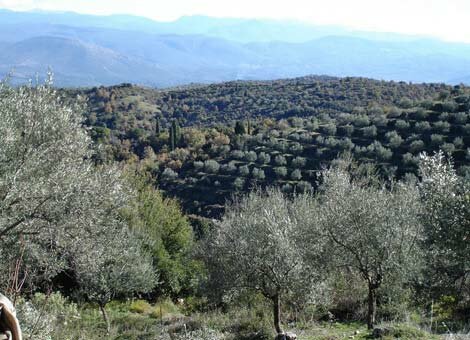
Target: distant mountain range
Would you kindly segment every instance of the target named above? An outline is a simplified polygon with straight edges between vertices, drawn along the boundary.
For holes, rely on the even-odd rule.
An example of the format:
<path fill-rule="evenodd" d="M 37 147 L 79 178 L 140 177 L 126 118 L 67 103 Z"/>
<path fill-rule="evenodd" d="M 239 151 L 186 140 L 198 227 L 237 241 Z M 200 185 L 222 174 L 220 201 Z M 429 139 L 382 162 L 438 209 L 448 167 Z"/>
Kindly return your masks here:
<path fill-rule="evenodd" d="M 318 74 L 337 76 L 361 76 L 379 79 L 422 82 L 470 83 L 470 45 L 444 42 L 428 38 L 382 33 L 351 31 L 340 27 L 326 26 L 316 26 L 286 21 L 239 19 L 222 19 L 199 16 L 185 17 L 173 22 L 157 22 L 145 18 L 130 16 L 92 16 L 73 13 L 19 12 L 0 10 L 0 76 L 13 71 L 13 81 L 21 82 L 46 72 L 49 67 L 54 71 L 57 86 L 85 86 L 108 85 L 125 82 L 161 87 L 193 83 L 203 83 L 233 80 L 264 80 Z"/>

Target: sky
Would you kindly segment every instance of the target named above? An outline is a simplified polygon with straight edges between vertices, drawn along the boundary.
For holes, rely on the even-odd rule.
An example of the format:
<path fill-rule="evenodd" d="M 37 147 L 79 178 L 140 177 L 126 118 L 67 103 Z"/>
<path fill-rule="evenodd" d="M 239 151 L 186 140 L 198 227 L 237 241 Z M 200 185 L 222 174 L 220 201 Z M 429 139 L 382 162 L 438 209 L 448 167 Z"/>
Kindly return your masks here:
<path fill-rule="evenodd" d="M 426 35 L 434 36 L 445 40 L 470 42 L 470 0 L 0 0 L 0 7 L 15 10 L 29 10 L 36 9 L 60 11 L 72 11 L 80 13 L 105 15 L 112 14 L 129 14 L 143 16 L 162 21 L 170 21 L 186 15 L 205 15 L 217 17 L 292 19 L 315 24 L 337 25 L 361 30 Z"/>

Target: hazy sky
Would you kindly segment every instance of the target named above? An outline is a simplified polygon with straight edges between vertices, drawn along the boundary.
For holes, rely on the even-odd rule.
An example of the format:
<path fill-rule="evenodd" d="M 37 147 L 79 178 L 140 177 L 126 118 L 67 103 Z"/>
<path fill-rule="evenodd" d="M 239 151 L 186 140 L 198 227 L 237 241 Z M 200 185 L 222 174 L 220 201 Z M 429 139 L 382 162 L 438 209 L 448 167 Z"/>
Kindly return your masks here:
<path fill-rule="evenodd" d="M 63 10 L 94 14 L 105 14 L 124 13 L 145 16 L 159 20 L 173 20 L 181 16 L 199 14 L 221 17 L 235 17 L 295 19 L 318 24 L 332 24 L 367 30 L 432 35 L 449 40 L 465 41 L 470 42 L 470 0 L 0 0 L 0 8 L 7 8 L 17 10 L 41 9 L 48 10 Z"/>

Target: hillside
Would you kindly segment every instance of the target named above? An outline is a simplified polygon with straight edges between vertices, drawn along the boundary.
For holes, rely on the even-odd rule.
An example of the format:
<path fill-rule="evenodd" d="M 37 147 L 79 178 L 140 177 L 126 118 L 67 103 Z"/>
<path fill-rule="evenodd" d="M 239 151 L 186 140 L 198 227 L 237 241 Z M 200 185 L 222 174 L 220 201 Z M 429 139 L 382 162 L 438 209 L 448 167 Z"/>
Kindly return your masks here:
<path fill-rule="evenodd" d="M 156 177 L 159 188 L 181 200 L 186 211 L 207 216 L 217 216 L 221 211 L 223 203 L 235 193 L 259 186 L 273 185 L 282 187 L 285 192 L 310 190 L 316 186 L 318 170 L 343 153 L 350 153 L 360 162 L 377 164 L 382 175 L 403 177 L 407 174 L 416 174 L 419 153 L 423 151 L 431 152 L 442 149 L 453 156 L 461 174 L 467 173 L 469 160 L 467 150 L 470 146 L 470 91 L 467 87 L 432 84 L 416 85 L 357 78 L 309 77 L 268 82 L 235 82 L 206 86 L 197 86 L 161 91 L 129 85 L 66 92 L 73 96 L 80 94 L 89 99 L 90 109 L 86 123 L 91 126 L 94 138 L 106 147 L 99 156 L 100 160 L 113 159 L 129 162 L 139 161 L 141 167 Z"/>
<path fill-rule="evenodd" d="M 38 70 L 45 70 L 49 67 L 54 70 L 55 76 L 63 86 L 72 86 L 76 84 L 105 84 L 109 85 L 122 82 L 136 74 L 147 74 L 146 82 L 151 83 L 154 77 L 169 77 L 169 73 L 152 64 L 136 58 L 130 58 L 113 50 L 91 43 L 87 43 L 80 40 L 58 37 L 43 36 L 31 38 L 20 42 L 5 44 L 0 60 L 0 73 L 5 74 L 13 70 L 13 79 L 27 81 L 36 73 L 44 74 Z"/>
<path fill-rule="evenodd" d="M 162 126 L 168 126 L 172 119 L 178 119 L 180 123 L 186 126 L 197 125 L 215 125 L 219 123 L 232 123 L 236 120 L 243 119 L 249 116 L 254 117 L 287 118 L 291 116 L 310 116 L 325 113 L 335 116 L 343 112 L 350 112 L 356 107 L 366 107 L 376 105 L 391 106 L 396 105 L 405 98 L 413 101 L 433 98 L 441 91 L 453 88 L 442 84 L 429 84 L 415 85 L 402 82 L 386 82 L 363 78 L 338 78 L 323 76 L 311 76 L 301 78 L 270 81 L 232 82 L 209 85 L 198 85 L 160 90 L 124 84 L 119 86 L 93 88 L 86 90 L 68 90 L 72 94 L 82 94 L 89 98 L 90 107 L 96 118 L 97 124 L 110 127 L 114 124 L 107 119 L 125 119 L 121 116 L 131 113 L 141 116 L 135 125 L 126 124 L 122 127 L 125 134 L 129 128 L 147 128 L 147 133 L 152 130 L 138 124 L 139 120 L 155 123 L 157 116 Z"/>

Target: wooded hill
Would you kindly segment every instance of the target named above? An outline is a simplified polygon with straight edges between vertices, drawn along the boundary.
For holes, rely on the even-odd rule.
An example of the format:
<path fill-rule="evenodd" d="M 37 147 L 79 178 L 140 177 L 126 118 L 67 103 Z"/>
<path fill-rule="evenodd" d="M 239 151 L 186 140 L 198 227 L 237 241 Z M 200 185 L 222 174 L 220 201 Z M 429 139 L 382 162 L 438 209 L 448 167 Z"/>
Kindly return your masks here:
<path fill-rule="evenodd" d="M 452 155 L 462 175 L 469 171 L 467 149 L 470 145 L 470 89 L 463 86 L 450 86 L 439 84 L 414 84 L 379 81 L 361 78 L 306 77 L 297 79 L 262 82 L 238 82 L 162 90 L 138 87 L 127 84 L 112 87 L 67 91 L 68 95 L 80 94 L 88 99 L 90 109 L 87 114 L 86 124 L 91 126 L 94 139 L 105 146 L 99 160 L 139 161 L 141 168 L 154 175 L 160 188 L 182 200 L 185 211 L 207 216 L 216 216 L 221 212 L 224 203 L 234 192 L 247 190 L 256 186 L 277 185 L 287 192 L 311 190 L 315 186 L 318 170 L 342 153 L 348 152 L 361 161 L 377 163 L 384 176 L 403 176 L 416 173 L 419 152 L 442 149 Z"/>

